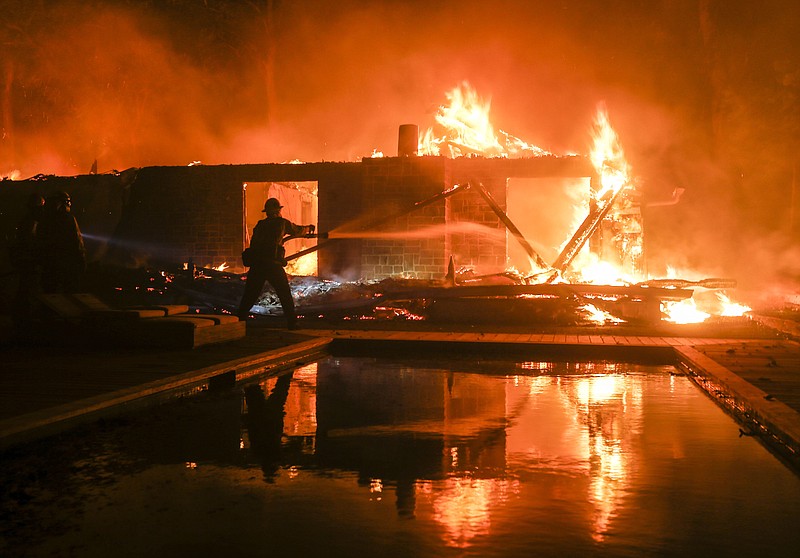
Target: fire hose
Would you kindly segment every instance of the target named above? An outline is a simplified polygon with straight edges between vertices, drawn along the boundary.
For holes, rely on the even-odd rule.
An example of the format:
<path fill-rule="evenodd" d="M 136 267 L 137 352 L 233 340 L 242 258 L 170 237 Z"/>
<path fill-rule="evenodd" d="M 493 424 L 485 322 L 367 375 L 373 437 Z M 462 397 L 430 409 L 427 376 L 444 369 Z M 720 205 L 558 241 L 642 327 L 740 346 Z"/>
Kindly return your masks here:
<path fill-rule="evenodd" d="M 293 238 L 311 238 L 328 239 L 329 237 L 329 233 L 327 232 L 323 232 L 319 233 L 310 233 L 299 236 L 296 236 L 288 237 L 287 240 Z"/>

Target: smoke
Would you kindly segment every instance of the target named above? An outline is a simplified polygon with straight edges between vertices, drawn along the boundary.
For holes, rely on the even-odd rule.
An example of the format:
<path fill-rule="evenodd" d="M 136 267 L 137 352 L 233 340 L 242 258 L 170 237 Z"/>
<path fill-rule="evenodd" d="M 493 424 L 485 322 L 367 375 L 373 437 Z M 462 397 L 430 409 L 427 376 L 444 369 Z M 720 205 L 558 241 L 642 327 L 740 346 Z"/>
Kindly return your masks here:
<path fill-rule="evenodd" d="M 4 28 L 14 72 L 5 76 L 13 122 L 6 126 L 0 173 L 19 169 L 22 175 L 87 172 L 96 158 L 100 171 L 150 165 L 180 165 L 199 160 L 206 164 L 298 160 L 353 160 L 370 154 L 375 148 L 393 156 L 396 152 L 398 124 L 409 122 L 429 127 L 446 91 L 466 80 L 493 101 L 496 127 L 557 152 L 582 150 L 596 102 L 606 94 L 594 73 L 610 62 L 602 37 L 592 37 L 593 8 L 572 2 L 565 8 L 548 3 L 502 2 L 489 6 L 479 2 L 273 2 L 271 11 L 257 3 L 223 2 L 210 6 L 198 0 L 153 5 L 121 1 L 26 3 L 18 0 L 16 9 L 3 11 L 20 15 Z"/>
<path fill-rule="evenodd" d="M 96 160 L 99 172 L 148 165 L 184 165 L 194 161 L 229 162 L 218 158 L 255 117 L 265 121 L 264 80 L 259 77 L 259 61 L 244 65 L 242 61 L 257 47 L 229 36 L 233 29 L 208 29 L 214 13 L 171 13 L 132 2 L 56 2 L 50 3 L 22 2 L 13 12 L 21 21 L 9 21 L 2 29 L 6 44 L 11 44 L 4 74 L 4 132 L 0 155 L 0 172 L 5 174 L 16 168 L 23 177 L 35 174 L 87 174 Z"/>
<path fill-rule="evenodd" d="M 634 0 L 497 1 L 377 1 L 207 2 L 196 0 L 156 3 L 127 1 L 49 2 L 4 1 L 3 14 L 14 14 L 0 25 L 6 58 L 2 76 L 3 137 L 0 143 L 0 175 L 69 174 L 87 173 L 96 159 L 99 172 L 135 166 L 303 161 L 353 161 L 376 150 L 396 155 L 398 125 L 408 123 L 431 127 L 438 104 L 445 103 L 445 92 L 466 80 L 492 102 L 492 125 L 557 154 L 589 153 L 591 124 L 599 102 L 604 102 L 630 163 L 642 183 L 646 203 L 662 201 L 678 186 L 686 191 L 679 204 L 646 209 L 647 250 L 652 270 L 681 266 L 762 280 L 795 274 L 797 253 L 791 248 L 798 229 L 794 195 L 800 125 L 796 117 L 800 95 L 800 10 L 794 1 Z"/>

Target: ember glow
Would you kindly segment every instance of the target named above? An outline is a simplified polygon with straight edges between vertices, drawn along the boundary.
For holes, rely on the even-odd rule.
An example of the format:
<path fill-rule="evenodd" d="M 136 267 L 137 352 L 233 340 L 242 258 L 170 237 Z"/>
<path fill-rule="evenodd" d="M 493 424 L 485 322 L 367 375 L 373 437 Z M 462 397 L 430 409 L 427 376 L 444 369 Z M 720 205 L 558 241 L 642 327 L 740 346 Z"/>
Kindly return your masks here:
<path fill-rule="evenodd" d="M 300 276 L 311 276 L 316 275 L 317 271 L 318 260 L 316 252 L 312 252 L 289 262 L 286 268 L 286 270 L 289 275 Z"/>

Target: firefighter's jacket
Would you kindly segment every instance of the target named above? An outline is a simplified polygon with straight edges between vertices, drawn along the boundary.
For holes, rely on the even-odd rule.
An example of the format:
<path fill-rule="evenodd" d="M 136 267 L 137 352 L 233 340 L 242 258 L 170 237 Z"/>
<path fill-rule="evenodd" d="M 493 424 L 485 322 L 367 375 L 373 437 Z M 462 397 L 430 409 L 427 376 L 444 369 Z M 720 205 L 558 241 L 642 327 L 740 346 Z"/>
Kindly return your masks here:
<path fill-rule="evenodd" d="M 289 237 L 299 236 L 305 233 L 307 227 L 295 224 L 282 217 L 270 216 L 259 221 L 254 228 L 249 250 L 251 258 L 251 267 L 261 267 L 271 262 L 277 263 L 283 266 L 287 265 L 285 254 L 284 241 Z"/>
<path fill-rule="evenodd" d="M 38 237 L 42 262 L 45 267 L 66 268 L 82 268 L 86 263 L 86 251 L 82 235 L 76 219 L 71 213 L 58 211 L 48 215 L 39 224 Z"/>

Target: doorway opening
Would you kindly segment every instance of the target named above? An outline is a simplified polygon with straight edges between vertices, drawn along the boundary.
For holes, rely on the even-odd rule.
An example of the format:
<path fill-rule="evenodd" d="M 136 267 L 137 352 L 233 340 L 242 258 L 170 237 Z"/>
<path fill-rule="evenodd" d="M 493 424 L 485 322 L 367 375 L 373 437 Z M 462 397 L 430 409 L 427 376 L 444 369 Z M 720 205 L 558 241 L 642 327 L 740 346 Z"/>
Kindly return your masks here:
<path fill-rule="evenodd" d="M 258 221 L 265 217 L 263 210 L 265 201 L 272 197 L 277 198 L 283 207 L 281 213 L 283 217 L 298 225 L 306 225 L 313 224 L 316 228 L 318 219 L 318 186 L 316 180 L 306 182 L 248 182 L 243 184 L 244 218 L 244 235 L 245 247 L 249 245 L 253 230 Z M 318 274 L 317 252 L 315 251 L 298 258 L 291 259 L 285 268 L 289 275 L 314 276 Z M 286 241 L 285 245 L 287 257 L 317 245 L 317 238 L 298 238 Z"/>
<path fill-rule="evenodd" d="M 584 218 L 588 210 L 587 195 L 590 187 L 588 178 L 509 178 L 507 190 L 507 215 L 538 254 L 547 262 L 551 264 L 555 261 L 563 247 Z M 508 264 L 525 273 L 531 268 L 527 252 L 508 234 L 507 241 Z"/>

